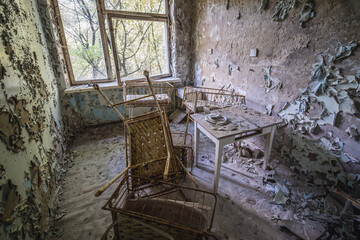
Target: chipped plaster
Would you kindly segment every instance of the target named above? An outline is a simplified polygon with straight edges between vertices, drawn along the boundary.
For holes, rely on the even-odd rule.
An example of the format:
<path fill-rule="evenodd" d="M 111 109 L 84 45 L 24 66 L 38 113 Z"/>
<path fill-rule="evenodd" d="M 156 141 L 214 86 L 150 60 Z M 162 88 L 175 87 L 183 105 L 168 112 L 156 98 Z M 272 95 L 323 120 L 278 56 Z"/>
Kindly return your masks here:
<path fill-rule="evenodd" d="M 0 34 L 1 38 L 0 51 L 1 72 L 0 107 L 1 124 L 0 131 L 1 138 L 0 145 L 2 174 L 1 179 L 2 186 L 6 184 L 16 187 L 16 191 L 21 201 L 19 206 L 8 208 L 8 199 L 3 199 L 1 211 L 11 211 L 11 222 L 1 223 L 0 235 L 7 238 L 10 234 L 18 239 L 43 239 L 49 235 L 46 231 L 50 222 L 49 213 L 51 205 L 45 204 L 52 195 L 55 189 L 55 169 L 57 162 L 62 156 L 63 144 L 61 107 L 56 79 L 51 63 L 41 20 L 39 1 L 11 1 L 5 0 L 0 3 Z"/>
<path fill-rule="evenodd" d="M 290 142 L 289 148 L 294 149 L 292 157 L 302 164 L 304 172 L 313 173 L 332 171 L 331 178 L 334 182 L 337 175 L 345 173 L 353 173 L 360 170 L 360 166 L 352 161 L 348 161 L 344 154 L 356 159 L 360 154 L 357 142 L 344 131 L 353 125 L 359 128 L 359 116 L 354 112 L 358 105 L 358 94 L 348 92 L 353 95 L 350 99 L 345 92 L 355 84 L 354 76 L 358 73 L 360 65 L 359 59 L 360 51 L 355 50 L 350 57 L 336 61 L 336 67 L 341 70 L 341 75 L 348 81 L 348 85 L 342 84 L 335 86 L 340 95 L 340 105 L 326 100 L 321 96 L 316 96 L 317 100 L 312 96 L 305 97 L 301 95 L 302 89 L 308 88 L 313 68 L 312 66 L 318 54 L 325 56 L 329 54 L 336 56 L 336 47 L 340 55 L 347 54 L 349 48 L 344 47 L 353 40 L 359 40 L 360 12 L 355 1 L 326 0 L 316 1 L 315 5 L 310 1 L 244 1 L 236 0 L 232 1 L 228 10 L 225 9 L 226 2 L 219 0 L 212 1 L 206 0 L 196 1 L 193 38 L 194 44 L 194 81 L 196 86 L 212 87 L 216 88 L 229 85 L 238 92 L 246 95 L 248 106 L 263 112 L 274 104 L 273 112 L 275 116 L 284 106 L 288 107 L 290 112 L 306 108 L 306 101 L 312 102 L 308 109 L 312 115 L 321 114 L 323 104 L 330 112 L 324 119 L 308 129 L 304 129 L 299 125 L 300 131 L 293 135 L 291 127 L 279 129 L 276 138 L 279 142 L 279 147 Z M 322 160 L 309 162 L 308 152 L 319 152 L 319 140 L 329 132 L 333 132 L 333 136 L 329 140 L 331 144 L 342 144 L 342 152 L 334 152 L 322 148 L 319 159 L 336 159 L 336 167 L 321 167 Z M 334 112 L 341 112 L 338 117 L 342 117 L 337 126 L 332 126 L 329 122 L 336 121 Z M 304 119 L 293 120 L 293 115 L 287 118 L 291 123 L 305 121 L 309 118 L 308 114 L 304 114 Z M 232 71 L 230 76 L 228 69 L 229 63 L 233 66 L 240 71 Z M 258 49 L 258 56 L 250 56 L 251 49 Z M 294 104 L 290 106 L 288 102 L 293 100 Z M 344 164 L 341 159 L 349 162 Z M 272 21 L 273 15 L 277 21 Z M 270 88 L 275 85 L 279 87 Z"/>

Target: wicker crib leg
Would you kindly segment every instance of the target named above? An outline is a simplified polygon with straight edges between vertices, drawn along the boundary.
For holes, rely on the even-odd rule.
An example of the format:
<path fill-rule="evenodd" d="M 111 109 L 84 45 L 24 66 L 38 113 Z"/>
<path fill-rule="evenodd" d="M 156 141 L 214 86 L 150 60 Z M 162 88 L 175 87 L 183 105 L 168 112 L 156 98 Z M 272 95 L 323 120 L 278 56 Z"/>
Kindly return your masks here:
<path fill-rule="evenodd" d="M 189 121 L 190 117 L 190 110 L 187 110 L 187 116 L 186 127 L 184 139 L 184 145 L 186 145 L 186 142 L 188 130 Z"/>

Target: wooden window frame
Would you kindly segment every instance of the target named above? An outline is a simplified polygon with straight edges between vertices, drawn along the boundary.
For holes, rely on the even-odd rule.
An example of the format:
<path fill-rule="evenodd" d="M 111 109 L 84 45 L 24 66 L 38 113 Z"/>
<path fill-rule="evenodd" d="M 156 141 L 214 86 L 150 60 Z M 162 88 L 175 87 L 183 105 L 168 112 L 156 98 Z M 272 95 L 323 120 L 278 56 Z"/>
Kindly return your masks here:
<path fill-rule="evenodd" d="M 58 25 L 61 48 L 64 56 L 65 64 L 68 74 L 68 85 L 71 86 L 85 85 L 95 83 L 110 83 L 112 82 L 117 83 L 117 86 L 122 86 L 123 82 L 121 79 L 120 74 L 119 60 L 117 56 L 117 52 L 116 45 L 114 41 L 114 34 L 112 22 L 112 18 L 118 18 L 134 20 L 138 20 L 160 22 L 166 23 L 167 55 L 169 74 L 156 75 L 149 77 L 153 80 L 156 80 L 172 76 L 170 42 L 170 28 L 169 5 L 169 0 L 165 0 L 165 13 L 161 14 L 157 13 L 150 13 L 115 10 L 106 10 L 104 0 L 95 0 L 96 2 L 97 12 L 99 24 L 100 34 L 105 62 L 106 70 L 108 77 L 107 79 L 101 79 L 75 80 L 71 62 L 70 55 L 68 50 L 66 38 L 59 7 L 58 0 L 52 0 L 57 25 Z M 107 20 L 109 29 L 110 43 L 110 47 L 107 43 L 107 35 L 105 25 L 105 20 Z M 113 75 L 109 46 L 112 52 L 115 70 L 115 77 Z M 143 80 L 146 78 L 136 78 L 132 79 L 128 79 L 125 81 L 136 80 Z"/>

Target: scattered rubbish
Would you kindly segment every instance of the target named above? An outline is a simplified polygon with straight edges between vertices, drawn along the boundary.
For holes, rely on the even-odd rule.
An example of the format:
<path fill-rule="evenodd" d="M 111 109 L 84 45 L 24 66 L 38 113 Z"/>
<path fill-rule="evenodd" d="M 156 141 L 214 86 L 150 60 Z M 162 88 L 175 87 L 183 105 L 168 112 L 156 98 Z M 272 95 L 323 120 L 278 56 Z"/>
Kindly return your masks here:
<path fill-rule="evenodd" d="M 356 199 L 353 197 L 347 194 L 342 192 L 337 189 L 331 189 L 330 191 L 333 193 L 340 195 L 340 196 L 349 201 L 350 201 L 353 206 L 359 209 L 360 209 L 360 199 Z"/>
<path fill-rule="evenodd" d="M 274 77 L 271 77 L 271 66 L 269 67 L 263 68 L 264 75 L 265 87 L 265 93 L 267 93 L 274 88 L 282 89 L 281 88 L 283 83 L 278 79 Z"/>
<path fill-rule="evenodd" d="M 360 163 L 360 160 L 357 159 L 351 156 L 347 153 L 341 153 L 341 160 L 346 163 L 352 162 L 353 163 L 358 163 L 356 164 Z"/>
<path fill-rule="evenodd" d="M 252 158 L 252 156 L 251 149 L 247 148 L 242 148 L 241 151 L 241 156 L 244 157 L 248 158 Z"/>
<path fill-rule="evenodd" d="M 294 7 L 297 1 L 295 0 L 280 0 L 275 6 L 275 12 L 272 17 L 272 20 L 275 21 L 280 21 L 284 20 L 286 16 L 288 11 Z"/>
<path fill-rule="evenodd" d="M 290 196 L 290 192 L 289 188 L 285 185 L 283 184 L 277 183 L 277 188 L 280 189 L 281 189 L 281 190 L 285 195 L 285 196 L 289 197 Z"/>
<path fill-rule="evenodd" d="M 349 136 L 349 138 L 352 138 L 356 141 L 358 141 L 360 137 L 360 135 L 358 129 L 355 125 L 351 125 L 353 126 L 347 128 L 345 131 Z"/>
<path fill-rule="evenodd" d="M 314 192 L 310 192 L 312 193 L 306 194 L 304 196 L 304 200 L 309 200 L 317 196 L 316 195 Z"/>
<path fill-rule="evenodd" d="M 351 42 L 344 46 L 340 43 L 338 45 L 335 56 L 330 56 L 329 62 L 334 62 L 341 59 L 345 58 L 351 55 L 352 51 L 356 48 L 358 44 L 357 41 L 351 41 Z"/>
<path fill-rule="evenodd" d="M 300 27 L 302 28 L 305 22 L 306 22 L 310 19 L 314 17 L 315 12 L 314 11 L 314 7 L 315 5 L 313 0 L 306 0 L 306 3 L 305 1 L 301 11 L 300 18 Z"/>
<path fill-rule="evenodd" d="M 261 150 L 257 148 L 257 149 L 254 150 L 252 154 L 252 157 L 256 159 L 258 159 L 264 156 L 263 150 L 262 152 Z"/>
<path fill-rule="evenodd" d="M 215 125 L 222 126 L 227 125 L 229 123 L 227 117 L 226 117 L 219 113 L 210 113 L 205 116 L 206 121 L 210 123 Z"/>
<path fill-rule="evenodd" d="M 230 120 L 225 116 L 219 113 L 210 113 L 205 116 L 205 120 L 211 124 L 212 124 L 211 128 L 212 130 L 225 131 L 233 131 L 237 129 L 237 125 L 234 124 L 230 122 Z"/>
<path fill-rule="evenodd" d="M 170 120 L 175 123 L 178 124 L 186 117 L 186 112 L 182 112 L 180 109 L 176 109 L 169 117 Z"/>
<path fill-rule="evenodd" d="M 299 220 L 281 220 L 281 227 L 282 227 L 287 229 L 298 237 L 302 239 L 311 240 L 315 240 L 322 236 L 323 234 L 326 230 L 324 226 L 320 223 L 315 221 L 307 220 L 297 221 Z"/>
<path fill-rule="evenodd" d="M 277 185 L 275 188 L 275 196 L 273 200 L 274 203 L 282 205 L 280 204 L 286 204 L 289 199 L 282 190 L 280 187 L 279 189 Z"/>

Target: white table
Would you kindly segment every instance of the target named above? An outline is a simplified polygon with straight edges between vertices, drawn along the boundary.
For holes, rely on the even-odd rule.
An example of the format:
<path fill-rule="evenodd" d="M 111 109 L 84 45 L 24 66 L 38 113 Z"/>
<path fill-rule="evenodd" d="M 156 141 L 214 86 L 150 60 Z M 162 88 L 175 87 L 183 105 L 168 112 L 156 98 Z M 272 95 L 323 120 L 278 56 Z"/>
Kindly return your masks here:
<path fill-rule="evenodd" d="M 236 106 L 217 110 L 211 112 L 219 112 L 231 120 L 235 124 L 239 127 L 233 131 L 220 131 L 211 129 L 212 125 L 205 120 L 205 113 L 200 113 L 192 114 L 191 116 L 195 124 L 194 128 L 195 130 L 194 138 L 195 136 L 195 144 L 194 149 L 196 166 L 198 166 L 198 154 L 199 134 L 199 130 L 202 132 L 216 144 L 215 159 L 214 184 L 213 189 L 214 193 L 217 193 L 219 181 L 222 157 L 223 146 L 252 137 L 262 135 L 266 135 L 266 142 L 264 156 L 264 162 L 263 167 L 266 168 L 268 163 L 271 151 L 274 134 L 278 124 L 280 124 L 281 120 L 255 111 L 248 107 L 244 106 Z"/>

